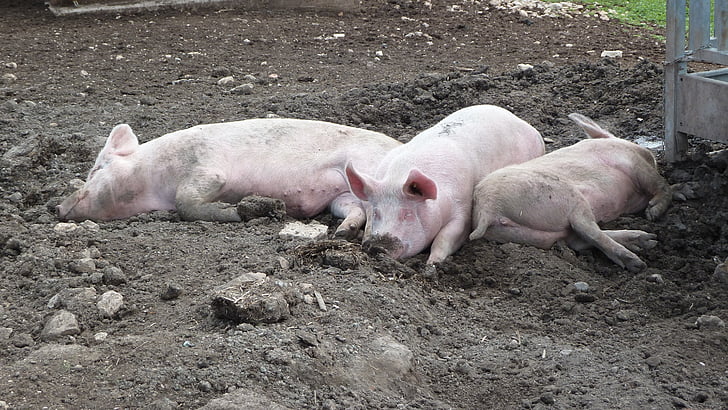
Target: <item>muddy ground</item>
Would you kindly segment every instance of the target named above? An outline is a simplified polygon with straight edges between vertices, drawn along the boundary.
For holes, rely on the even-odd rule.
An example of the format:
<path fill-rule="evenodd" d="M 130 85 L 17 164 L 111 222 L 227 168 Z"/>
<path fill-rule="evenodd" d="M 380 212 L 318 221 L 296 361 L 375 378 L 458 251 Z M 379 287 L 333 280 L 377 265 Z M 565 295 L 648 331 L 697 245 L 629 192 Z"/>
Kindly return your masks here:
<path fill-rule="evenodd" d="M 650 222 L 641 215 L 624 217 L 607 225 L 655 232 L 660 242 L 656 248 L 639 253 L 649 268 L 639 274 L 629 274 L 595 251 L 542 250 L 520 245 L 472 241 L 439 267 L 437 278 L 423 276 L 426 253 L 403 261 L 362 253 L 358 242 L 282 239 L 278 234 L 286 222 L 263 218 L 240 224 L 181 222 L 174 212 L 155 212 L 121 221 L 59 225 L 53 207 L 72 190 L 71 180 L 84 179 L 112 126 L 129 122 L 143 141 L 191 125 L 272 115 L 327 120 L 380 131 L 405 141 L 453 111 L 472 104 L 489 103 L 507 107 L 539 129 L 555 149 L 583 138 L 566 116 L 573 111 L 589 115 L 622 137 L 657 142 L 662 134 L 662 44 L 648 28 L 630 28 L 591 16 L 549 18 L 497 10 L 486 2 L 366 1 L 361 12 L 332 15 L 218 9 L 54 18 L 39 1 L 4 0 L 0 2 L 0 156 L 0 408 L 397 408 L 725 408 L 728 401 L 728 341 L 723 321 L 728 317 L 728 279 L 717 266 L 728 257 L 728 155 L 716 144 L 692 141 L 689 161 L 671 165 L 660 160 L 661 171 L 672 184 L 680 184 L 680 197 L 662 220 Z M 250 271 L 265 273 L 268 280 L 243 284 L 245 293 L 287 304 L 278 323 L 237 323 L 213 314 L 215 289 Z M 96 303 L 110 290 L 124 298 L 120 308 Z M 623 50 L 621 59 L 600 59 L 602 50 Z M 334 229 L 339 222 L 326 213 L 314 219 Z M 518 63 L 532 64 L 533 70 L 519 71 Z M 235 82 L 218 85 L 228 75 Z"/>

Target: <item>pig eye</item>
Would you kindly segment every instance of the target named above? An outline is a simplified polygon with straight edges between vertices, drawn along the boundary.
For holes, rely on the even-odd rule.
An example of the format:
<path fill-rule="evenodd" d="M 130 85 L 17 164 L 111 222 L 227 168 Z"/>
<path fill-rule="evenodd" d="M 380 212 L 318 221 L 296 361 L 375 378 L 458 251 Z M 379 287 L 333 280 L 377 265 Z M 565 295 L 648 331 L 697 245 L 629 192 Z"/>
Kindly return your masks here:
<path fill-rule="evenodd" d="M 422 191 L 419 188 L 416 182 L 411 182 L 407 187 L 407 194 L 423 197 L 424 195 Z"/>

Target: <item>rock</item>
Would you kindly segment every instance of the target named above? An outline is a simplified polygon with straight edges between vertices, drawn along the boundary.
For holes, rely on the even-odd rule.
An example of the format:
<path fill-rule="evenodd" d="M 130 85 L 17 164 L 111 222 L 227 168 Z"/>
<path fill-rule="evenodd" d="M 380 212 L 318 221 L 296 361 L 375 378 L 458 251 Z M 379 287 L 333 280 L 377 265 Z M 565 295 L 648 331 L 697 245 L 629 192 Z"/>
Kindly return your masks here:
<path fill-rule="evenodd" d="M 99 343 L 101 343 L 105 341 L 108 337 L 108 333 L 106 332 L 99 332 L 95 334 L 94 333 L 93 339 L 94 337 L 94 342 Z"/>
<path fill-rule="evenodd" d="M 141 96 L 139 100 L 140 105 L 144 105 L 151 106 L 156 104 L 157 102 L 156 98 L 155 98 L 151 96 Z"/>
<path fill-rule="evenodd" d="M 620 58 L 623 56 L 623 52 L 620 50 L 612 50 L 614 51 L 607 50 L 603 50 L 600 56 L 603 58 Z"/>
<path fill-rule="evenodd" d="M 286 211 L 285 203 L 282 200 L 273 198 L 256 196 L 249 196 L 242 199 L 237 206 L 237 212 L 243 221 L 247 222 L 253 219 L 264 217 L 268 217 L 275 220 L 281 220 L 285 217 Z"/>
<path fill-rule="evenodd" d="M 17 67 L 17 63 L 13 62 L 9 62 L 5 64 L 5 67 L 11 69 L 16 69 Z"/>
<path fill-rule="evenodd" d="M 115 291 L 111 290 L 101 295 L 100 299 L 97 304 L 97 308 L 102 316 L 111 318 L 116 316 L 122 308 L 123 304 L 123 296 L 119 293 Z"/>
<path fill-rule="evenodd" d="M 70 222 L 71 223 L 62 222 L 57 224 L 54 227 L 54 231 L 58 233 L 70 233 L 75 231 L 78 229 L 78 225 L 74 223 Z"/>
<path fill-rule="evenodd" d="M 237 323 L 245 322 L 254 324 L 261 323 L 273 323 L 281 321 L 290 316 L 290 308 L 285 296 L 279 287 L 262 273 L 250 272 L 239 276 L 228 283 L 216 289 L 213 294 L 211 308 L 217 317 L 231 320 Z"/>
<path fill-rule="evenodd" d="M 589 291 L 589 287 L 588 283 L 581 281 L 574 283 L 574 287 L 577 291 L 581 292 L 585 292 Z"/>
<path fill-rule="evenodd" d="M 46 323 L 41 333 L 41 339 L 46 341 L 58 338 L 64 336 L 80 334 L 81 330 L 74 314 L 65 310 L 60 310 L 53 315 Z"/>
<path fill-rule="evenodd" d="M 70 262 L 69 266 L 72 271 L 79 273 L 89 273 L 94 272 L 96 268 L 95 261 L 90 258 L 83 258 Z"/>
<path fill-rule="evenodd" d="M 14 333 L 10 340 L 13 346 L 20 348 L 31 346 L 35 345 L 35 342 L 31 335 L 26 333 Z"/>
<path fill-rule="evenodd" d="M 523 72 L 528 71 L 533 69 L 533 65 L 529 64 L 518 64 L 517 67 L 519 70 Z"/>
<path fill-rule="evenodd" d="M 10 340 L 10 337 L 13 332 L 13 328 L 4 327 L 0 327 L 0 345 L 3 345 Z"/>
<path fill-rule="evenodd" d="M 550 392 L 546 392 L 540 396 L 540 400 L 543 404 L 550 405 L 554 405 L 556 402 L 554 395 Z"/>
<path fill-rule="evenodd" d="M 710 329 L 714 330 L 726 327 L 724 321 L 717 316 L 711 315 L 703 315 L 698 318 L 695 324 L 699 329 Z"/>
<path fill-rule="evenodd" d="M 316 221 L 312 221 L 308 225 L 298 221 L 286 224 L 283 229 L 279 233 L 279 237 L 282 239 L 301 239 L 318 240 L 326 238 L 328 229 L 328 227 Z"/>
<path fill-rule="evenodd" d="M 662 275 L 658 274 L 651 274 L 645 279 L 649 282 L 661 284 L 664 283 L 664 279 L 663 279 Z"/>
<path fill-rule="evenodd" d="M 225 67 L 218 67 L 212 70 L 211 76 L 217 78 L 226 77 L 230 77 L 232 73 L 231 74 L 231 70 Z"/>
<path fill-rule="evenodd" d="M 285 410 L 290 408 L 281 405 L 273 401 L 268 397 L 254 391 L 242 388 L 238 388 L 231 392 L 225 394 L 221 397 L 212 400 L 198 410 L 227 410 L 236 409 L 259 410 Z"/>
<path fill-rule="evenodd" d="M 714 279 L 721 282 L 726 283 L 728 283 L 728 259 L 726 259 L 726 261 L 716 266 L 715 270 L 714 271 Z"/>
<path fill-rule="evenodd" d="M 47 305 L 48 309 L 59 309 L 64 308 L 73 311 L 80 311 L 89 306 L 93 305 L 97 298 L 97 293 L 95 288 L 91 287 L 87 287 L 83 288 L 70 288 L 62 290 L 50 299 Z"/>
<path fill-rule="evenodd" d="M 113 286 L 117 286 L 123 284 L 127 282 L 127 278 L 121 269 L 115 266 L 107 266 L 103 271 L 103 280 L 104 284 Z"/>
<path fill-rule="evenodd" d="M 178 298 L 182 293 L 182 287 L 175 283 L 167 283 L 163 291 L 161 292 L 160 297 L 163 300 L 172 300 Z"/>
<path fill-rule="evenodd" d="M 254 85 L 250 83 L 246 83 L 235 87 L 230 90 L 230 93 L 240 95 L 248 95 L 252 94 L 254 89 Z"/>
<path fill-rule="evenodd" d="M 217 85 L 220 86 L 224 86 L 229 85 L 234 83 L 235 81 L 233 76 L 226 76 L 222 78 L 221 78 L 217 81 Z"/>
<path fill-rule="evenodd" d="M 165 397 L 165 398 L 158 399 L 153 402 L 146 408 L 149 410 L 173 410 L 179 408 L 178 404 L 170 399 Z"/>
<path fill-rule="evenodd" d="M 16 81 L 17 81 L 17 76 L 13 74 L 9 73 L 2 75 L 1 79 L 4 84 L 10 84 Z"/>
<path fill-rule="evenodd" d="M 206 381 L 203 381 L 199 382 L 198 387 L 199 390 L 203 392 L 208 392 L 212 391 L 212 384 L 208 381 L 204 380 Z"/>

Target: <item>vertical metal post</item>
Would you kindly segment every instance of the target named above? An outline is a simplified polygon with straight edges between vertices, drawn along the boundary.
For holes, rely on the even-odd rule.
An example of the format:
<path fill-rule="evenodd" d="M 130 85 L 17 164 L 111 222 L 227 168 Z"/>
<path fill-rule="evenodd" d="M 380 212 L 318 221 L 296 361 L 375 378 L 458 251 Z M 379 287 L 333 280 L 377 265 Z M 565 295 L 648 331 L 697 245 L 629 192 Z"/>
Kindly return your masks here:
<path fill-rule="evenodd" d="M 686 0 L 667 0 L 667 9 L 666 33 L 667 37 L 664 88 L 664 106 L 665 156 L 670 163 L 684 159 L 687 149 L 687 135 L 678 131 L 679 123 L 679 108 L 678 104 L 680 88 L 679 83 L 681 74 L 686 72 L 687 65 L 684 60 L 685 54 L 686 14 Z M 699 0 L 692 0 L 691 4 Z"/>

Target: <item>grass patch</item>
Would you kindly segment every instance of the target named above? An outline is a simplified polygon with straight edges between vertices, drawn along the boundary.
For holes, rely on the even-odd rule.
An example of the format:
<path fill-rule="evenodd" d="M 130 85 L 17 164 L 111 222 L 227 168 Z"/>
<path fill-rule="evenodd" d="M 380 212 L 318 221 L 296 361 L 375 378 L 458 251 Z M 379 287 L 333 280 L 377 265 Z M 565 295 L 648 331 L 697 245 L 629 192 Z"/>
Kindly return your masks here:
<path fill-rule="evenodd" d="M 609 11 L 609 17 L 617 19 L 625 23 L 633 25 L 654 28 L 659 27 L 664 28 L 666 23 L 666 4 L 665 0 L 576 0 L 577 3 L 584 4 L 587 10 L 596 10 Z"/>

